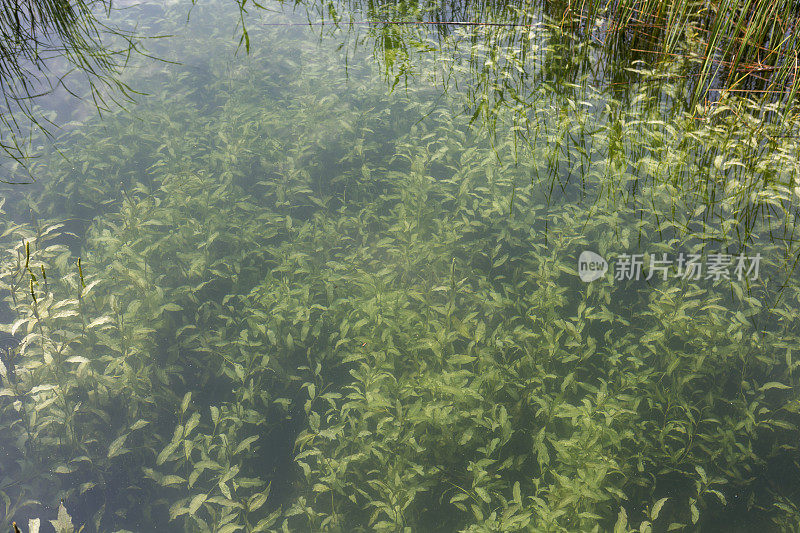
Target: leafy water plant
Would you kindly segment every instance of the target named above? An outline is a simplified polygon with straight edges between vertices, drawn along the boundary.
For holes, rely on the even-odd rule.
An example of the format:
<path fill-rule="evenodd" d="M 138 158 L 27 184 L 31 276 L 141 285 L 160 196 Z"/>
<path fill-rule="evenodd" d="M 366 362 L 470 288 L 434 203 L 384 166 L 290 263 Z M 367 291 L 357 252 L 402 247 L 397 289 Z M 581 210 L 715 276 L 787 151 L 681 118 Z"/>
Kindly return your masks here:
<path fill-rule="evenodd" d="M 382 68 L 350 58 L 347 73 L 338 68 L 345 52 L 304 33 L 251 31 L 252 54 L 231 68 L 226 57 L 211 57 L 201 74 L 211 80 L 202 93 L 186 89 L 187 70 L 159 74 L 165 89 L 131 118 L 121 113 L 67 135 L 63 157 L 40 163 L 54 178 L 12 208 L 0 221 L 3 334 L 0 371 L 0 493 L 8 523 L 48 515 L 47 503 L 65 500 L 75 525 L 89 531 L 141 530 L 154 524 L 185 531 L 690 531 L 744 520 L 747 528 L 794 527 L 800 517 L 796 495 L 798 323 L 796 141 L 773 142 L 778 133 L 797 130 L 791 116 L 775 127 L 761 124 L 754 104 L 730 97 L 702 121 L 659 105 L 657 86 L 670 92 L 669 71 L 644 69 L 626 102 L 587 83 L 531 87 L 524 105 L 493 108 L 493 129 L 473 119 L 469 94 L 436 91 L 425 75 L 439 66 L 422 58 L 407 88 L 386 92 Z M 758 276 L 647 276 L 664 254 L 762 254 Z M 579 281 L 576 260 L 584 249 L 612 260 L 641 252 L 643 278 Z M 225 37 L 208 32 L 196 46 L 211 46 Z"/>

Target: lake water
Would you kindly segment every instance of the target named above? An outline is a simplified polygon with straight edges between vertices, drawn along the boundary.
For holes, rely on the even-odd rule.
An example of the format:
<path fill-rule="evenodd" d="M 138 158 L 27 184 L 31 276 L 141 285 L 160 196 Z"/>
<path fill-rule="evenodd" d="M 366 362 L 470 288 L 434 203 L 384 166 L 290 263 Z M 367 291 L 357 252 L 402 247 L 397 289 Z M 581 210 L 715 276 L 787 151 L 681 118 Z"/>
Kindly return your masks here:
<path fill-rule="evenodd" d="M 115 22 L 156 38 L 145 43 L 153 59 L 135 55 L 121 77 L 139 95 L 97 117 L 93 105 L 55 94 L 40 103 L 62 127 L 53 140 L 34 138 L 41 155 L 30 167 L 37 183 L 2 187 L 0 226 L 0 514 L 28 532 L 28 519 L 42 519 L 42 531 L 84 527 L 84 531 L 636 531 L 790 531 L 800 527 L 799 417 L 800 303 L 797 233 L 800 165 L 795 117 L 717 93 L 703 108 L 689 109 L 691 66 L 678 61 L 646 66 L 635 54 L 603 55 L 604 19 L 572 28 L 592 35 L 586 42 L 535 7 L 528 12 L 457 5 L 419 17 L 398 9 L 373 14 L 360 4 L 265 4 L 242 16 L 232 3 L 119 4 Z M 493 25 L 380 24 L 412 20 L 479 21 Z"/>

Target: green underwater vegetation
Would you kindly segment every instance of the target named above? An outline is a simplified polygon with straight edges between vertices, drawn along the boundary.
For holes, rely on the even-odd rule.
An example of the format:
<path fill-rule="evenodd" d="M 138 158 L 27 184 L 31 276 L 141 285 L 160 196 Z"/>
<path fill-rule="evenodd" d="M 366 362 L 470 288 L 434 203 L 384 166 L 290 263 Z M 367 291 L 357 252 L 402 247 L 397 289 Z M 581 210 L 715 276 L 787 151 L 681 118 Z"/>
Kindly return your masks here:
<path fill-rule="evenodd" d="M 236 44 L 212 15 L 214 7 L 198 5 L 183 64 L 136 72 L 151 94 L 137 105 L 63 131 L 58 153 L 30 165 L 44 180 L 0 203 L 0 524 L 52 523 L 57 531 L 415 531 L 794 531 L 800 528 L 800 284 L 796 238 L 800 200 L 798 122 L 792 111 L 729 95 L 703 107 L 686 110 L 674 102 L 691 94 L 679 64 L 629 65 L 635 78 L 624 95 L 579 66 L 576 48 L 548 38 L 562 29 L 546 21 L 525 29 L 462 27 L 439 39 L 413 27 L 413 54 L 398 53 L 391 64 L 367 47 L 370 31 L 248 25 L 249 54 L 234 55 Z M 614 271 L 588 284 L 579 280 L 578 257 L 587 249 L 609 259 L 643 253 L 645 274 L 663 254 L 761 256 L 759 275 L 615 279 Z M 500 31 L 518 31 L 527 52 L 491 37 Z"/>

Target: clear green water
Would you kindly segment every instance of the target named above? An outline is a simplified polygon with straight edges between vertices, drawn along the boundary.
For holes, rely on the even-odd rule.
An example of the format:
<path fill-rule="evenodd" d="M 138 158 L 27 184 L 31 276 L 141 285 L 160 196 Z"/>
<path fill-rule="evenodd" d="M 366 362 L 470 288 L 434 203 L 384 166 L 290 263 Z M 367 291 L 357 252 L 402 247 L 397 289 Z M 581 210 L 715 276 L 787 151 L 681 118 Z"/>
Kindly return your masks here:
<path fill-rule="evenodd" d="M 132 8 L 119 16 L 173 37 L 151 44 L 155 55 L 181 64 L 140 61 L 125 76 L 143 94 L 135 104 L 99 119 L 77 115 L 55 144 L 62 151 L 38 162 L 36 186 L 9 188 L 0 221 L 3 371 L 0 392 L 0 503 L 5 523 L 56 519 L 59 499 L 84 531 L 780 531 L 800 528 L 797 368 L 800 348 L 800 286 L 797 275 L 798 146 L 792 117 L 767 126 L 745 102 L 722 101 L 703 117 L 682 112 L 679 65 L 633 74 L 622 89 L 605 77 L 600 61 L 545 24 L 528 28 L 456 28 L 443 37 L 430 28 L 398 28 L 382 35 L 366 26 L 335 28 L 262 25 L 306 21 L 306 14 L 255 13 L 247 18 L 251 54 L 236 48 L 236 16 L 215 5 L 198 5 L 185 26 L 186 6 Z M 587 250 L 607 259 L 608 271 L 595 281 L 581 281 L 578 258 Z M 641 276 L 616 276 L 624 255 L 643 254 Z M 677 269 L 679 255 L 697 254 L 702 271 L 696 278 Z M 664 253 L 672 266 L 649 275 L 651 262 Z M 758 273 L 736 271 L 740 254 L 748 268 L 759 253 Z M 708 269 L 716 254 L 731 262 L 716 275 Z"/>

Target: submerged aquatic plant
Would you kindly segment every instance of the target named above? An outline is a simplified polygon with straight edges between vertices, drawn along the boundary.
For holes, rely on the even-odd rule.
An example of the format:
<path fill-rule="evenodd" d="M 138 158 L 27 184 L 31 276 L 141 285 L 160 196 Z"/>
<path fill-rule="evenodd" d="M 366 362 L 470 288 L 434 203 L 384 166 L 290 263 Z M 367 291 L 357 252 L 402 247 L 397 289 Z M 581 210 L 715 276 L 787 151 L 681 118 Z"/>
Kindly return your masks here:
<path fill-rule="evenodd" d="M 772 140 L 797 124 L 763 125 L 753 104 L 730 97 L 703 122 L 660 106 L 656 91 L 670 72 L 644 70 L 627 103 L 585 83 L 556 92 L 557 85 L 530 87 L 525 106 L 493 108 L 494 129 L 474 121 L 464 93 L 439 94 L 424 80 L 387 94 L 381 68 L 351 61 L 346 74 L 337 67 L 344 51 L 321 47 L 299 34 L 269 36 L 251 29 L 249 39 L 274 44 L 271 55 L 253 53 L 232 70 L 223 57 L 210 59 L 207 94 L 185 89 L 187 71 L 168 73 L 164 91 L 130 117 L 120 114 L 67 136 L 64 152 L 85 163 L 75 169 L 62 158 L 41 163 L 54 178 L 2 217 L 0 269 L 5 339 L 0 392 L 0 492 L 7 521 L 45 515 L 45 503 L 64 499 L 85 531 L 140 530 L 153 524 L 188 531 L 426 530 L 469 531 L 691 530 L 747 517 L 754 528 L 798 523 L 796 484 L 773 472 L 797 473 L 797 356 L 800 296 L 795 257 L 797 144 Z M 588 248 L 607 258 L 641 252 L 649 269 L 661 254 L 761 253 L 763 260 L 758 279 L 662 279 L 578 281 L 575 259 Z M 422 59 L 416 68 L 428 74 L 437 66 Z"/>

